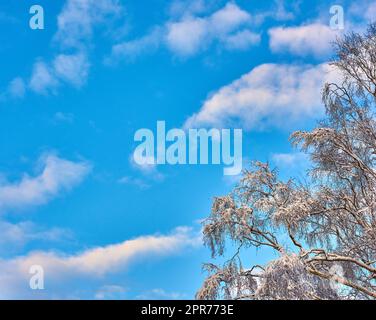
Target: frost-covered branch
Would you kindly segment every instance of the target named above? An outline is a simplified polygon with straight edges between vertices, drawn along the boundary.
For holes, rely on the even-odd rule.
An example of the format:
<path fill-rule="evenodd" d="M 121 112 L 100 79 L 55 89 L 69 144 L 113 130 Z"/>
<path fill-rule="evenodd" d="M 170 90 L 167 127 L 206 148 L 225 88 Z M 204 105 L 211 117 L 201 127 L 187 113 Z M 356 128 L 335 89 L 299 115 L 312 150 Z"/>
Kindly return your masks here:
<path fill-rule="evenodd" d="M 322 99 L 326 109 L 326 117 L 310 132 L 301 131 L 293 133 L 291 137 L 292 144 L 310 156 L 312 167 L 308 173 L 308 182 L 303 184 L 293 180 L 283 181 L 279 179 L 277 170 L 271 168 L 267 163 L 255 162 L 249 170 L 245 170 L 238 186 L 228 196 L 215 198 L 210 216 L 204 223 L 204 238 L 214 257 L 231 257 L 221 266 L 205 265 L 209 275 L 196 297 L 201 299 L 376 299 L 376 123 L 375 119 L 376 101 L 376 25 L 372 24 L 364 35 L 350 34 L 336 42 L 337 59 L 332 63 L 343 75 L 342 82 L 325 84 Z M 250 247 L 272 251 L 277 257 L 264 265 L 256 265 L 247 252 Z M 227 253 L 234 248 L 235 254 Z"/>

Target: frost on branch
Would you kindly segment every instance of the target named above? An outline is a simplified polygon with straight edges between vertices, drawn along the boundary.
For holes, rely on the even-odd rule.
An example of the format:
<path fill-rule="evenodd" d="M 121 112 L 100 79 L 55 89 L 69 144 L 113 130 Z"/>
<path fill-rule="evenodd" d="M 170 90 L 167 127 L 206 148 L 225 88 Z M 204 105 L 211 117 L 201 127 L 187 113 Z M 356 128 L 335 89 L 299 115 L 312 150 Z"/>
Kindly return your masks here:
<path fill-rule="evenodd" d="M 310 132 L 300 131 L 292 134 L 291 141 L 293 145 L 309 155 L 312 167 L 307 174 L 307 182 L 303 184 L 294 180 L 282 181 L 278 178 L 278 172 L 265 163 L 255 162 L 249 170 L 245 170 L 238 186 L 228 195 L 214 199 L 211 213 L 204 223 L 204 239 L 214 258 L 226 261 L 222 266 L 206 264 L 208 276 L 196 297 L 202 299 L 376 299 L 376 123 L 375 119 L 376 101 L 376 25 L 371 25 L 365 35 L 351 34 L 336 42 L 337 59 L 332 63 L 342 74 L 342 81 L 325 85 L 322 98 L 326 111 L 326 117 Z M 263 265 L 256 265 L 251 248 L 274 253 L 275 258 Z"/>
<path fill-rule="evenodd" d="M 261 279 L 259 287 L 255 293 L 255 297 L 262 299 L 317 299 L 321 298 L 324 294 L 326 299 L 339 299 L 335 291 L 331 288 L 329 280 L 319 278 L 306 272 L 304 264 L 296 254 L 292 254 L 290 255 L 284 255 L 270 263 L 265 270 Z"/>

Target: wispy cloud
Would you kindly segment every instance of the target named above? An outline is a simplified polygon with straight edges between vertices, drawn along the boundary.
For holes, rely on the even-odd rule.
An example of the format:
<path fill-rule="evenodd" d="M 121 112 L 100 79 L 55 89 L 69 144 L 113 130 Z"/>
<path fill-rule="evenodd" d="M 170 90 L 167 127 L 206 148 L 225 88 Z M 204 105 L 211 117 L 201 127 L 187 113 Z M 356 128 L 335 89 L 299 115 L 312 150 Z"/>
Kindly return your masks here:
<path fill-rule="evenodd" d="M 60 122 L 71 124 L 74 122 L 74 115 L 70 113 L 66 113 L 59 111 L 60 112 L 56 112 L 53 117 L 53 120 L 55 123 Z"/>
<path fill-rule="evenodd" d="M 248 49 L 251 45 L 256 44 L 258 44 L 261 40 L 261 35 L 250 31 L 248 30 L 241 30 L 232 35 L 230 35 L 223 40 L 225 47 L 230 50 L 244 50 Z"/>
<path fill-rule="evenodd" d="M 138 55 L 153 52 L 157 49 L 162 46 L 166 48 L 175 55 L 182 57 L 187 57 L 195 55 L 209 48 L 214 44 L 218 44 L 221 48 L 229 50 L 243 50 L 258 44 L 261 38 L 259 34 L 251 30 L 252 24 L 256 22 L 252 15 L 232 2 L 228 2 L 225 6 L 209 14 L 203 15 L 207 8 L 199 1 L 189 6 L 185 3 L 180 2 L 175 4 L 173 11 L 175 15 L 161 26 L 157 26 L 152 29 L 152 32 L 138 39 L 127 41 L 114 45 L 110 56 L 105 59 L 106 63 L 115 63 L 121 60 L 132 60 Z M 177 16 L 176 12 L 181 12 Z"/>
<path fill-rule="evenodd" d="M 20 20 L 13 16 L 9 15 L 9 14 L 2 11 L 0 11 L 0 22 L 8 24 L 10 23 L 13 24 L 20 23 Z"/>
<path fill-rule="evenodd" d="M 213 8 L 213 6 L 216 2 L 216 0 L 173 0 L 170 5 L 168 9 L 169 14 L 171 17 L 178 18 L 184 15 L 188 15 L 203 14 L 207 12 L 211 9 Z"/>
<path fill-rule="evenodd" d="M 135 186 L 140 189 L 143 190 L 149 189 L 153 183 L 157 182 L 161 182 L 165 179 L 165 175 L 161 173 L 158 169 L 155 158 L 153 157 L 148 159 L 146 162 L 145 159 L 134 159 L 139 156 L 132 154 L 129 159 L 130 166 L 136 171 L 132 174 L 129 174 L 122 177 L 116 182 L 125 185 Z"/>
<path fill-rule="evenodd" d="M 79 88 L 86 83 L 90 68 L 89 55 L 93 34 L 95 29 L 98 25 L 105 26 L 115 17 L 121 13 L 122 9 L 117 0 L 67 0 L 62 10 L 57 18 L 58 29 L 52 40 L 60 49 L 51 62 L 35 62 L 30 80 L 30 89 L 35 92 L 44 94 L 51 93 L 56 93 L 56 88 L 64 83 Z"/>
<path fill-rule="evenodd" d="M 19 210 L 38 205 L 44 204 L 52 198 L 57 196 L 60 192 L 68 190 L 81 182 L 91 169 L 91 165 L 86 162 L 73 162 L 68 160 L 62 159 L 55 155 L 51 154 L 47 154 L 42 156 L 39 162 L 42 167 L 41 173 L 34 177 L 24 174 L 21 180 L 16 182 L 1 181 L 0 186 L 0 212 Z"/>
<path fill-rule="evenodd" d="M 113 18 L 122 14 L 124 9 L 121 6 L 118 0 L 67 0 L 57 19 L 58 29 L 54 37 L 54 39 L 61 48 L 71 49 L 74 48 L 79 51 L 86 50 L 93 36 L 95 30 L 97 26 L 109 26 Z"/>
<path fill-rule="evenodd" d="M 348 11 L 349 14 L 357 18 L 364 19 L 368 21 L 369 22 L 373 22 L 375 21 L 376 13 L 376 4 L 374 1 L 364 0 L 358 0 L 360 1 L 353 2 L 350 7 Z"/>
<path fill-rule="evenodd" d="M 130 62 L 134 61 L 138 56 L 145 54 L 151 54 L 155 52 L 160 46 L 163 38 L 163 30 L 159 27 L 155 27 L 151 32 L 147 34 L 142 37 L 133 40 L 120 43 L 113 46 L 112 49 L 111 55 L 104 59 L 104 63 L 108 65 L 116 63 L 121 60 L 124 60 Z"/>
<path fill-rule="evenodd" d="M 269 41 L 270 49 L 274 52 L 281 52 L 301 56 L 313 55 L 318 58 L 324 58 L 329 56 L 332 51 L 332 43 L 336 37 L 340 35 L 340 31 L 333 30 L 327 25 L 319 23 L 315 23 L 306 25 L 294 27 L 277 27 L 269 30 L 270 42 Z"/>
<path fill-rule="evenodd" d="M 71 231 L 65 229 L 59 228 L 45 228 L 38 225 L 30 221 L 24 221 L 17 223 L 12 223 L 5 221 L 0 221 L 0 254 L 4 253 L 9 254 L 13 254 L 24 247 L 25 245 L 35 241 L 43 242 L 48 243 L 52 243 L 68 240 L 72 240 L 73 236 Z"/>
<path fill-rule="evenodd" d="M 131 155 L 129 160 L 132 167 L 141 173 L 143 176 L 155 181 L 161 181 L 165 178 L 163 174 L 160 172 L 158 170 L 157 162 L 154 156 L 150 157 L 151 158 L 143 157 L 141 159 L 141 155 L 137 153 L 135 153 Z"/>
<path fill-rule="evenodd" d="M 185 127 L 215 126 L 240 125 L 246 129 L 261 129 L 267 126 L 284 126 L 322 113 L 323 109 L 321 103 L 320 94 L 323 84 L 328 81 L 336 81 L 338 73 L 326 63 L 314 66 L 306 65 L 264 64 L 255 68 L 230 84 L 221 88 L 210 96 L 204 103 L 199 112 L 190 117 L 185 123 Z"/>
<path fill-rule="evenodd" d="M 82 277 L 97 278 L 101 278 L 110 273 L 114 273 L 123 270 L 138 258 L 158 256 L 167 256 L 175 254 L 179 252 L 184 248 L 195 247 L 201 243 L 201 239 L 197 237 L 190 228 L 184 227 L 179 227 L 169 234 L 165 235 L 152 235 L 139 237 L 131 240 L 127 240 L 121 243 L 100 247 L 96 247 L 74 255 L 64 255 L 53 252 L 33 252 L 27 255 L 7 260 L 0 260 L 0 285 L 2 289 L 0 293 L 0 298 L 33 298 L 33 291 L 27 288 L 29 280 L 29 268 L 33 265 L 39 265 L 43 267 L 45 275 L 50 283 L 51 292 L 41 292 L 47 297 L 53 292 L 54 296 L 59 293 L 51 287 L 52 283 L 56 283 L 68 280 L 79 276 L 82 281 Z M 71 288 L 71 293 L 74 289 L 75 288 Z M 34 292 L 35 295 L 39 294 Z"/>
<path fill-rule="evenodd" d="M 42 94 L 55 93 L 59 83 L 54 74 L 53 70 L 44 62 L 39 61 L 34 64 L 32 73 L 29 84 L 29 88 L 33 91 L 37 93 Z"/>
<path fill-rule="evenodd" d="M 235 3 L 227 3 L 226 6 L 210 15 L 205 17 L 201 17 L 191 16 L 185 17 L 180 21 L 167 23 L 167 29 L 166 40 L 168 48 L 175 53 L 182 56 L 190 56 L 209 46 L 213 41 L 226 42 L 227 38 L 231 36 L 233 32 L 237 31 L 240 27 L 244 27 L 251 22 L 251 15 L 247 12 L 241 9 Z M 261 40 L 256 35 L 251 39 L 247 38 L 248 40 L 243 39 L 242 41 L 248 41 L 249 45 L 257 43 Z"/>
<path fill-rule="evenodd" d="M 25 83 L 23 79 L 19 77 L 13 79 L 10 83 L 7 91 L 12 98 L 20 98 L 24 97 L 26 91 L 26 87 Z"/>
<path fill-rule="evenodd" d="M 92 48 L 91 44 L 94 32 L 99 25 L 103 28 L 109 27 L 115 19 L 122 15 L 124 11 L 118 0 L 67 0 L 57 18 L 57 29 L 52 41 L 57 49 L 52 59 L 47 61 L 39 57 L 33 65 L 31 75 L 24 80 L 20 78 L 16 78 L 17 82 L 10 84 L 5 96 L 23 97 L 27 88 L 35 93 L 44 95 L 51 94 L 56 94 L 58 89 L 65 84 L 78 88 L 82 86 L 86 83 L 89 73 L 90 68 L 89 53 Z"/>
<path fill-rule="evenodd" d="M 53 67 L 57 77 L 66 82 L 71 84 L 76 87 L 81 87 L 85 83 L 88 76 L 88 71 L 90 66 L 86 53 L 80 52 L 77 54 L 69 55 L 65 54 L 61 54 L 56 57 L 53 62 Z"/>
<path fill-rule="evenodd" d="M 144 179 L 131 176 L 124 176 L 118 180 L 118 183 L 126 185 L 133 185 L 143 190 L 150 188 L 150 184 Z"/>

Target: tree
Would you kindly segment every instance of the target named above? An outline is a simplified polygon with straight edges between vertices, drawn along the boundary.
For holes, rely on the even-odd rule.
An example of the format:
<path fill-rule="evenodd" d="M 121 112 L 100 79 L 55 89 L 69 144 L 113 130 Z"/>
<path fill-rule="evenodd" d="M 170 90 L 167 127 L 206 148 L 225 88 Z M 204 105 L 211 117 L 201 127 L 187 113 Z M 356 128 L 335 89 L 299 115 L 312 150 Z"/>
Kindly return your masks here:
<path fill-rule="evenodd" d="M 323 87 L 322 98 L 327 115 L 311 132 L 299 131 L 293 133 L 290 138 L 293 145 L 309 155 L 312 168 L 307 172 L 308 182 L 303 183 L 290 178 L 287 182 L 279 179 L 277 170 L 264 163 L 257 162 L 248 170 L 244 170 L 240 183 L 229 195 L 215 198 L 210 216 L 205 220 L 203 232 L 205 244 L 209 247 L 214 258 L 229 259 L 220 265 L 207 264 L 203 267 L 209 273 L 196 297 L 202 299 L 376 299 L 376 293 L 376 59 L 376 24 L 371 24 L 363 35 L 351 33 L 335 41 L 336 58 L 330 63 L 342 74 L 339 83 L 329 83 Z M 246 250 L 251 247 L 276 252 L 277 258 L 263 265 L 255 265 L 247 269 Z"/>

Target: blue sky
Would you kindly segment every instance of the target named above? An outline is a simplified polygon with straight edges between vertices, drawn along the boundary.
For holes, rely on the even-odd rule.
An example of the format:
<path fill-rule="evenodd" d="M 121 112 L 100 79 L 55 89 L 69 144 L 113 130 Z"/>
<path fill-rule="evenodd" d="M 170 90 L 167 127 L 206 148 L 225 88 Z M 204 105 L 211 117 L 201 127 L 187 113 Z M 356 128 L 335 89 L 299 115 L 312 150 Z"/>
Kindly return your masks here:
<path fill-rule="evenodd" d="M 278 166 L 283 177 L 304 175 L 307 159 L 289 146 L 288 137 L 294 129 L 310 129 L 323 114 L 319 93 L 323 83 L 337 79 L 339 75 L 326 64 L 333 54 L 330 42 L 345 31 L 354 30 L 361 31 L 376 14 L 376 4 L 372 1 L 255 1 L 179 0 L 167 1 L 81 0 L 35 1 L 1 1 L 0 8 L 1 71 L 0 79 L 0 234 L 0 298 L 163 299 L 193 298 L 203 279 L 201 264 L 210 260 L 210 253 L 200 242 L 200 221 L 209 214 L 213 197 L 228 193 L 238 177 L 224 177 L 222 166 L 200 165 L 140 167 L 130 160 L 135 146 L 133 135 L 140 127 L 155 130 L 157 120 L 165 120 L 168 128 L 197 127 L 243 128 L 243 153 L 245 161 L 258 159 Z M 45 290 L 29 289 L 29 267 L 34 264 L 42 265 L 45 271 Z M 42 31 L 29 28 L 29 10 L 36 2 L 44 8 L 45 27 Z M 343 5 L 345 29 L 340 31 L 330 25 L 332 5 Z M 273 256 L 250 250 L 249 263 L 264 262 Z"/>

